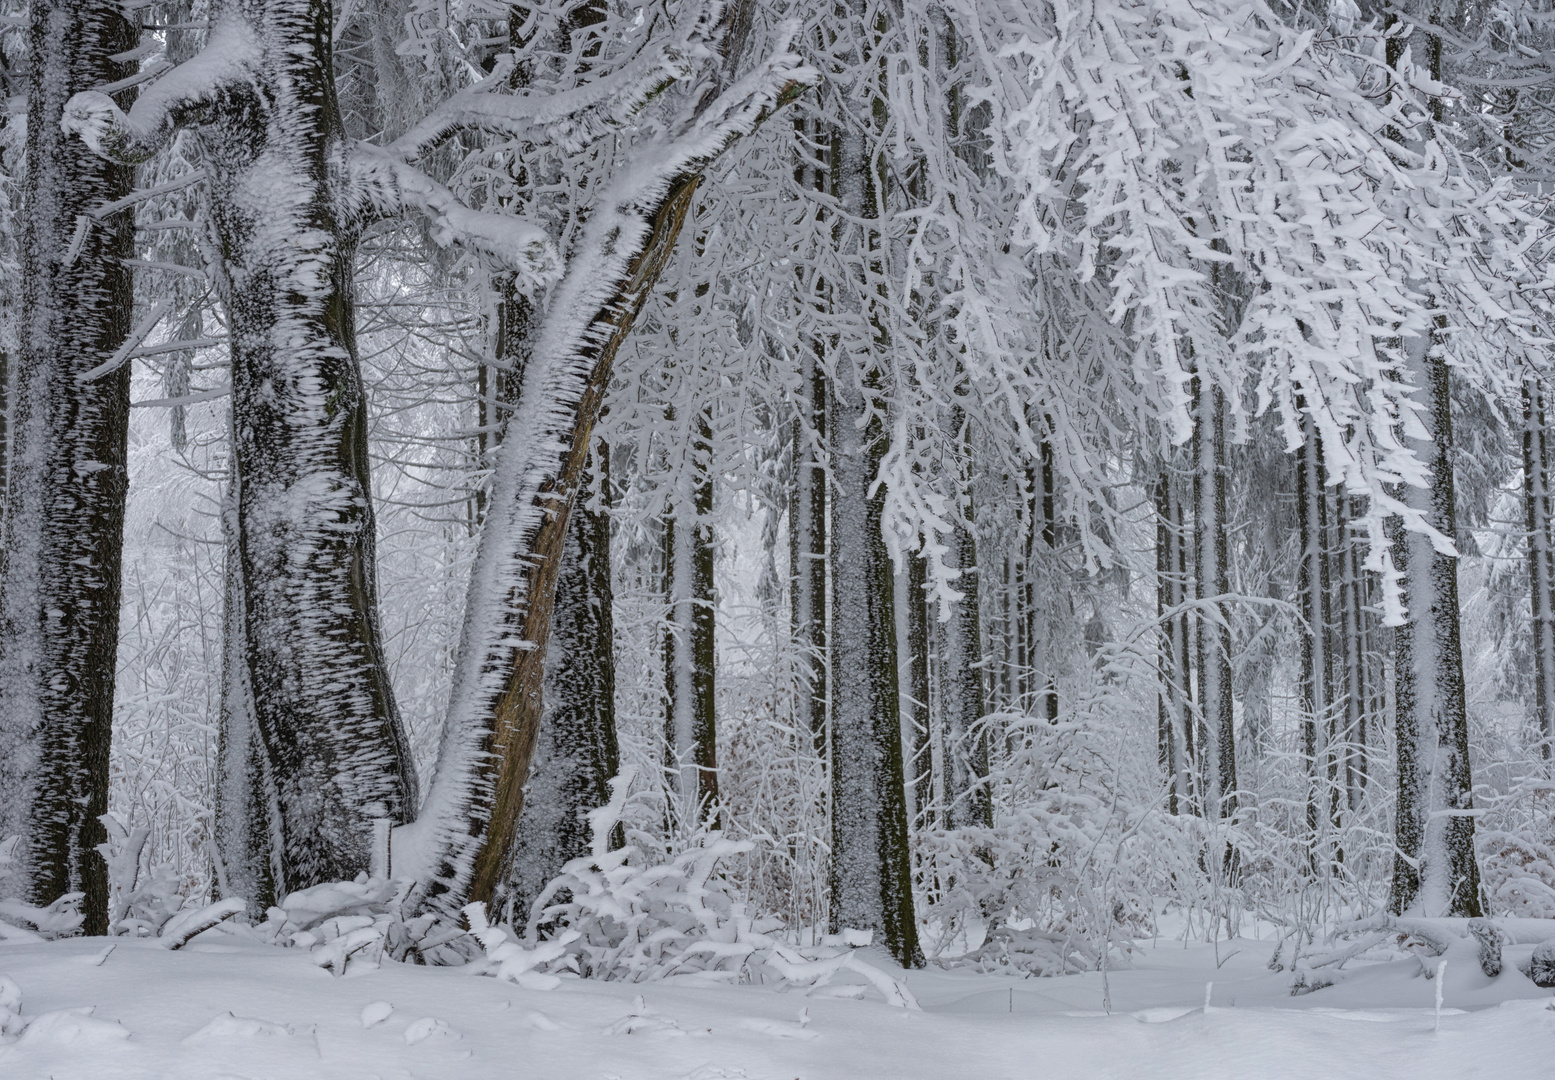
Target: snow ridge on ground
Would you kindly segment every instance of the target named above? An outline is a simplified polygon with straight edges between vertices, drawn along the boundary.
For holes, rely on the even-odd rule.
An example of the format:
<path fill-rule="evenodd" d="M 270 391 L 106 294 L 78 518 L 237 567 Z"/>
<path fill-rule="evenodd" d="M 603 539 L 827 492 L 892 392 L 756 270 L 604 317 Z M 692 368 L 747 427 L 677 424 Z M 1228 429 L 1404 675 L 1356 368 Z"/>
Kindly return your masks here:
<path fill-rule="evenodd" d="M 479 1080 L 530 1076 L 550 1080 L 915 1080 L 919 1078 L 1323 1078 L 1548 1077 L 1555 1043 L 1555 998 L 1516 970 L 1524 947 L 1508 947 L 1506 970 L 1493 980 L 1466 964 L 1445 971 L 1441 1016 L 1435 1009 L 1436 984 L 1413 958 L 1350 966 L 1341 983 L 1292 998 L 1289 973 L 1268 970 L 1272 942 L 1240 939 L 1212 946 L 1164 943 L 1141 949 L 1128 970 L 1038 980 L 933 969 L 904 974 L 923 1011 L 891 1007 L 859 979 L 863 997 L 811 996 L 756 986 L 709 986 L 690 978 L 638 984 L 565 979 L 553 990 L 529 990 L 459 970 L 384 963 L 334 978 L 302 951 L 212 942 L 213 933 L 175 953 L 151 941 L 122 940 L 107 958 L 95 939 L 0 945 L 0 1078 L 23 1080 Z"/>

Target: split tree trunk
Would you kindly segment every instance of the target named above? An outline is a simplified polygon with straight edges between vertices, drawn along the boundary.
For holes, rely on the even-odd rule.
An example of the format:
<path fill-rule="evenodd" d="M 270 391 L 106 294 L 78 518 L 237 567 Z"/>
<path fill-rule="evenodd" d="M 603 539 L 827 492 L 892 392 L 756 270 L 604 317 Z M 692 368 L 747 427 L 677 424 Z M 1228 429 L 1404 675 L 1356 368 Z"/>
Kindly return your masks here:
<path fill-rule="evenodd" d="M 133 293 L 127 261 L 133 254 L 133 220 L 124 212 L 93 223 L 87 212 L 130 193 L 134 169 L 103 160 L 60 129 L 65 103 L 74 93 L 128 78 L 137 65 L 111 59 L 134 48 L 140 36 L 118 5 L 89 0 L 35 0 L 31 13 L 26 172 L 21 257 L 19 347 L 12 379 L 13 452 L 6 499 L 7 531 L 0 571 L 0 835 L 20 835 L 20 880 L 0 881 L 0 892 L 19 892 L 44 905 L 69 892 L 82 892 L 86 933 L 107 933 L 107 867 L 95 848 L 107 838 L 99 817 L 107 811 L 109 753 L 119 621 L 130 367 L 111 364 L 130 331 Z M 127 106 L 134 92 L 124 90 L 116 100 Z"/>

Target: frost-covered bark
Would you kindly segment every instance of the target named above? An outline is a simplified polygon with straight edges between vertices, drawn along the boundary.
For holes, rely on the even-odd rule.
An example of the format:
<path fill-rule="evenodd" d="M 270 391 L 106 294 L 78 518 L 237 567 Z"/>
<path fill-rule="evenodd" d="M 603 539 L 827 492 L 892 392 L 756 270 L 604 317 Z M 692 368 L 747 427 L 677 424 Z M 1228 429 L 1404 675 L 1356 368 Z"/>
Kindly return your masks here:
<path fill-rule="evenodd" d="M 232 348 L 233 452 L 250 691 L 279 814 L 279 892 L 354 876 L 370 866 L 374 818 L 403 821 L 415 812 L 416 782 L 388 680 L 378 625 L 373 513 L 368 476 L 365 395 L 355 349 L 352 273 L 356 235 L 374 210 L 389 209 L 395 199 L 420 205 L 437 197 L 407 172 L 393 174 L 393 184 L 354 157 L 341 125 L 333 84 L 330 9 L 304 0 L 234 0 L 215 9 L 207 48 L 160 80 L 126 116 L 99 95 L 82 94 L 70 103 L 68 124 L 99 152 L 127 160 L 145 159 L 178 126 L 192 130 L 209 180 L 207 220 L 219 258 L 211 270 L 228 317 Z"/>
<path fill-rule="evenodd" d="M 1316 438 L 1314 425 L 1308 420 L 1304 428 L 1306 439 L 1297 449 L 1295 465 L 1299 552 L 1298 557 L 1297 590 L 1303 622 L 1301 641 L 1301 753 L 1307 775 L 1306 819 L 1313 860 L 1319 859 L 1327 831 L 1325 765 L 1332 703 L 1330 643 L 1331 587 L 1328 545 L 1328 499 L 1321 446 Z"/>
<path fill-rule="evenodd" d="M 540 724 L 543 668 L 570 504 L 576 491 L 615 357 L 675 244 L 702 172 L 723 151 L 801 89 L 811 76 L 781 40 L 775 54 L 740 82 L 714 77 L 690 115 L 676 116 L 659 137 L 630 148 L 631 162 L 601 196 L 553 292 L 495 467 L 436 772 L 417 822 L 395 832 L 394 857 L 399 871 L 421 882 L 412 905 L 430 906 L 453 919 L 468 900 L 490 900 L 507 866 Z M 557 102 L 485 93 L 458 97 L 421 130 L 400 141 L 405 148 L 428 144 L 460 126 L 511 128 L 516 112 L 528 126 Z M 702 69 L 679 65 L 649 66 L 642 82 L 629 84 L 638 106 Z M 706 7 L 686 25 L 693 57 L 723 33 Z M 612 105 L 621 100 L 595 91 L 587 100 Z M 591 121 L 587 131 L 611 131 Z"/>
<path fill-rule="evenodd" d="M 557 877 L 566 862 L 590 852 L 588 813 L 610 801 L 609 781 L 620 771 L 616 729 L 609 515 L 581 503 L 573 508 L 557 586 L 554 621 L 544 674 L 544 716 L 540 725 L 523 811 L 511 853 L 511 869 L 496 898 L 499 905 L 511 904 L 519 925 L 547 884 Z"/>
<path fill-rule="evenodd" d="M 848 673 L 833 686 L 831 735 L 832 853 L 830 872 L 833 929 L 867 929 L 901 964 L 921 966 L 913 906 L 897 679 L 893 572 L 882 531 L 884 491 L 872 492 L 885 436 L 879 416 L 872 417 L 862 388 L 854 388 L 849 403 L 840 393 L 832 396 L 832 461 L 837 495 L 833 503 L 831 559 L 834 614 L 831 647 L 833 670 Z"/>
<path fill-rule="evenodd" d="M 244 898 L 251 916 L 262 919 L 265 910 L 282 899 L 275 885 L 284 878 L 278 862 L 280 817 L 267 754 L 258 728 L 248 665 L 248 630 L 244 578 L 241 565 L 238 483 L 235 474 L 230 480 L 222 511 L 225 554 L 222 669 L 215 798 L 214 837 L 219 864 L 218 881 L 222 898 Z"/>
<path fill-rule="evenodd" d="M 1225 401 L 1221 387 L 1199 385 L 1193 445 L 1197 456 L 1194 478 L 1197 569 L 1197 664 L 1200 680 L 1198 698 L 1203 734 L 1205 813 L 1224 817 L 1235 810 L 1236 771 L 1229 610 L 1224 598 L 1230 594 L 1225 446 Z"/>
<path fill-rule="evenodd" d="M 1427 488 L 1408 488 L 1405 499 L 1436 531 L 1436 537 L 1412 532 L 1406 536 L 1401 568 L 1406 574 L 1407 623 L 1396 631 L 1398 681 L 1396 735 L 1399 756 L 1398 849 L 1419 864 L 1395 875 L 1392 903 L 1396 912 L 1418 911 L 1429 917 L 1482 915 L 1478 867 L 1475 855 L 1473 805 L 1457 574 L 1458 559 L 1449 542 L 1456 534 L 1456 496 L 1449 368 L 1435 332 L 1405 339 L 1411 380 L 1422 391 L 1426 437 L 1412 439 L 1414 451 L 1430 468 Z M 1412 780 L 1416 790 L 1405 792 L 1403 785 Z M 1414 760 L 1406 765 L 1404 758 L 1412 751 Z"/>
<path fill-rule="evenodd" d="M 909 809 L 910 824 L 928 827 L 944 824 L 933 820 L 928 814 L 934 802 L 934 781 L 932 764 L 931 733 L 936 722 L 931 704 L 930 659 L 930 619 L 927 595 L 927 562 L 921 555 L 909 553 L 904 605 L 907 693 L 903 698 L 911 706 L 903 721 L 907 793 L 912 797 Z"/>
<path fill-rule="evenodd" d="M 792 579 L 791 612 L 793 639 L 801 654 L 800 711 L 812 733 L 817 753 L 825 755 L 828 693 L 826 657 L 827 637 L 827 595 L 826 578 L 827 522 L 826 471 L 821 449 L 826 439 L 826 377 L 813 352 L 806 350 L 801 362 L 800 415 L 794 419 L 793 443 L 795 483 L 790 512 L 790 563 Z"/>
<path fill-rule="evenodd" d="M 851 280 L 831 282 L 834 314 L 852 323 L 854 355 L 846 386 L 833 379 L 829 407 L 834 490 L 831 545 L 833 694 L 830 757 L 832 848 L 829 872 L 832 927 L 869 930 L 897 961 L 909 967 L 922 965 L 913 901 L 900 722 L 893 573 L 883 533 L 885 486 L 877 482 L 889 435 L 880 398 L 885 379 L 880 331 L 868 322 L 864 303 L 884 245 L 878 226 L 880 203 L 874 148 L 865 130 L 873 132 L 886 105 L 878 96 L 873 45 L 881 28 L 868 22 L 865 2 L 852 0 L 838 42 L 858 115 L 842 126 L 833 141 L 831 182 L 838 201 L 837 248 L 853 261 Z"/>
<path fill-rule="evenodd" d="M 1158 760 L 1168 779 L 1167 805 L 1169 813 L 1192 813 L 1197 792 L 1193 782 L 1195 754 L 1191 691 L 1193 655 L 1188 607 L 1189 591 L 1189 545 L 1184 510 L 1185 499 L 1182 456 L 1174 453 L 1161 463 L 1155 486 L 1157 535 L 1156 540 L 1157 611 L 1160 630 L 1158 721 Z"/>
<path fill-rule="evenodd" d="M 664 640 L 666 691 L 666 769 L 685 821 L 708 813 L 718 796 L 715 712 L 715 599 L 713 591 L 714 547 L 712 537 L 713 484 L 709 466 L 711 433 L 705 415 L 697 417 L 697 434 L 691 449 L 694 477 L 689 478 L 691 490 L 677 492 L 664 524 L 665 586 L 670 612 Z"/>
<path fill-rule="evenodd" d="M 21 836 L 19 880 L 0 881 L 0 893 L 23 893 L 35 903 L 50 903 L 65 892 L 84 891 L 85 931 L 106 933 L 108 894 L 105 864 L 94 848 L 107 838 L 98 817 L 107 811 L 109 749 L 118 635 L 130 372 L 119 353 L 130 328 L 133 222 L 124 213 L 94 222 L 89 212 L 130 192 L 133 170 L 98 158 L 60 129 L 66 102 L 76 92 L 131 77 L 137 64 L 113 58 L 134 48 L 140 35 L 117 5 L 86 0 L 37 0 L 31 12 L 24 226 L 21 241 L 19 348 L 12 378 L 13 456 L 8 480 L 6 542 L 0 567 L 0 836 Z"/>
<path fill-rule="evenodd" d="M 1551 755 L 1551 739 L 1555 729 L 1551 698 L 1555 693 L 1555 533 L 1552 528 L 1555 506 L 1551 493 L 1550 392 L 1543 379 L 1531 375 L 1523 385 L 1523 469 L 1535 693 L 1534 721 L 1542 743 L 1542 755 L 1548 760 Z"/>
<path fill-rule="evenodd" d="M 949 614 L 939 625 L 941 694 L 945 756 L 944 793 L 948 823 L 953 827 L 968 825 L 992 826 L 992 802 L 986 780 L 988 769 L 988 737 L 983 720 L 986 708 L 980 617 L 980 579 L 975 538 L 967 525 L 956 525 L 949 540 L 952 551 L 946 566 L 959 572 L 954 584 L 963 597 L 951 604 Z"/>

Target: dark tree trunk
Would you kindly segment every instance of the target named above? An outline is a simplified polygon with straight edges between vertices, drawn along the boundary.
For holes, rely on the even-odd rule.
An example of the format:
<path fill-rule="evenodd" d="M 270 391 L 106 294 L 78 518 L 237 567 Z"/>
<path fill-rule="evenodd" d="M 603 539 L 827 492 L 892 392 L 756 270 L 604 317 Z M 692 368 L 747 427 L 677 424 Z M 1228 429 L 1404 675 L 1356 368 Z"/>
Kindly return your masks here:
<path fill-rule="evenodd" d="M 666 597 L 671 611 L 664 641 L 666 688 L 666 768 L 686 821 L 708 814 L 716 802 L 718 793 L 715 712 L 715 601 L 713 583 L 715 552 L 711 532 L 713 486 L 710 470 L 711 432 L 705 416 L 699 416 L 691 455 L 695 472 L 688 491 L 677 493 L 664 523 Z"/>
<path fill-rule="evenodd" d="M 1296 455 L 1296 491 L 1299 545 L 1297 589 L 1304 625 L 1301 642 L 1301 690 L 1302 696 L 1301 751 L 1307 778 L 1306 822 L 1311 848 L 1310 857 L 1313 867 L 1326 855 L 1320 853 L 1326 840 L 1327 822 L 1324 763 L 1332 703 L 1330 658 L 1331 586 L 1327 546 L 1328 526 L 1328 501 L 1321 447 L 1310 417 L 1305 418 L 1304 439 Z"/>
<path fill-rule="evenodd" d="M 1197 604 L 1198 639 L 1197 662 L 1201 684 L 1199 696 L 1204 736 L 1206 812 L 1223 817 L 1235 812 L 1236 771 L 1229 610 L 1223 598 L 1230 593 L 1227 516 L 1227 471 L 1225 459 L 1224 394 L 1218 386 L 1205 387 L 1201 378 L 1198 384 L 1194 445 L 1197 455 L 1194 484 L 1196 498 Z"/>
<path fill-rule="evenodd" d="M 1159 668 L 1158 729 L 1158 758 L 1168 780 L 1167 804 L 1170 814 L 1191 813 L 1195 810 L 1194 743 L 1191 630 L 1187 603 L 1189 595 L 1189 558 L 1185 517 L 1181 454 L 1172 453 L 1161 463 L 1155 491 L 1157 526 L 1156 542 L 1158 619 L 1161 635 Z"/>
<path fill-rule="evenodd" d="M 107 811 L 109 754 L 119 617 L 130 371 L 128 363 L 111 364 L 131 329 L 132 280 L 124 261 L 133 254 L 133 220 L 123 212 L 93 223 L 88 212 L 131 191 L 133 168 L 104 161 L 60 128 L 65 104 L 74 93 L 127 78 L 136 64 L 111 59 L 134 48 L 140 36 L 117 5 L 79 0 L 36 0 L 31 12 L 29 89 L 18 354 L 12 377 L 13 453 L 6 500 L 8 524 L 0 577 L 0 834 L 21 836 L 20 882 L 5 882 L 38 903 L 50 903 L 66 892 L 83 892 L 86 933 L 107 932 L 107 866 L 94 848 L 107 838 L 99 817 Z M 125 90 L 116 100 L 126 106 L 133 94 Z"/>
<path fill-rule="evenodd" d="M 951 568 L 961 571 L 953 584 L 963 597 L 952 604 L 949 617 L 940 627 L 941 663 L 944 751 L 944 793 L 947 824 L 953 827 L 968 825 L 987 826 L 992 824 L 992 805 L 986 781 L 988 770 L 988 744 L 985 724 L 986 706 L 980 620 L 980 581 L 975 538 L 965 526 L 957 524 L 950 535 Z"/>
<path fill-rule="evenodd" d="M 1542 380 L 1531 376 L 1523 385 L 1524 427 L 1523 433 L 1524 489 L 1535 683 L 1534 726 L 1541 743 L 1542 756 L 1547 760 L 1551 757 L 1551 740 L 1555 727 L 1551 698 L 1555 693 L 1555 531 L 1551 531 L 1555 505 L 1552 501 L 1549 435 L 1550 393 Z"/>
<path fill-rule="evenodd" d="M 931 733 L 934 722 L 931 706 L 929 606 L 927 600 L 927 562 L 921 555 L 909 554 L 906 594 L 906 619 L 909 689 L 912 710 L 908 726 L 906 782 L 913 797 L 912 818 L 924 827 L 934 827 L 929 812 L 934 800 Z"/>
<path fill-rule="evenodd" d="M 828 690 L 826 661 L 827 621 L 826 556 L 827 552 L 826 473 L 822 452 L 826 436 L 826 375 L 813 354 L 806 352 L 803 362 L 801 395 L 798 404 L 802 415 L 794 419 L 795 488 L 790 514 L 790 561 L 792 580 L 791 614 L 795 646 L 800 652 L 800 716 L 812 734 L 817 753 L 825 758 Z"/>

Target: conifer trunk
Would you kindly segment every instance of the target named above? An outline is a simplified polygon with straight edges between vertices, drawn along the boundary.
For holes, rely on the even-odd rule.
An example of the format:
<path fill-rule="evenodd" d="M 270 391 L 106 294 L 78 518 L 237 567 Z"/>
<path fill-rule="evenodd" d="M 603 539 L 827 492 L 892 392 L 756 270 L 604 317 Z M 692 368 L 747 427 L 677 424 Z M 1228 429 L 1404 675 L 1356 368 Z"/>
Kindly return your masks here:
<path fill-rule="evenodd" d="M 75 93 L 128 78 L 137 65 L 112 59 L 134 48 L 140 36 L 118 5 L 92 0 L 35 0 L 31 12 L 26 175 L 24 183 L 18 355 L 11 376 L 12 454 L 6 499 L 7 531 L 0 571 L 0 836 L 20 836 L 19 880 L 0 881 L 0 891 L 46 904 L 69 892 L 82 892 L 85 933 L 107 933 L 107 868 L 94 847 L 107 838 L 98 817 L 107 811 L 109 753 L 119 620 L 130 374 L 127 362 L 104 372 L 129 333 L 133 298 L 128 258 L 133 255 L 133 220 L 124 212 L 95 223 L 87 213 L 130 192 L 134 169 L 101 159 L 60 129 L 65 103 Z M 115 100 L 127 107 L 134 92 L 122 91 Z"/>

